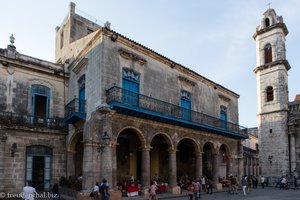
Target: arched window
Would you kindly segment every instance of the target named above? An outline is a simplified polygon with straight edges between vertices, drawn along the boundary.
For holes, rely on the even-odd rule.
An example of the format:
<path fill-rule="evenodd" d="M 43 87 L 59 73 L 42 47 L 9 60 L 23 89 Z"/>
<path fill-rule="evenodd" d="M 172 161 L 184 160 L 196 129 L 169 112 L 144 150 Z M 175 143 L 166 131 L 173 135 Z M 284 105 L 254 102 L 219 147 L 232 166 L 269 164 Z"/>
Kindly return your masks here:
<path fill-rule="evenodd" d="M 272 49 L 271 44 L 267 44 L 264 49 L 265 60 L 265 64 L 268 64 L 266 63 L 272 62 Z"/>
<path fill-rule="evenodd" d="M 270 22 L 269 18 L 266 18 L 265 21 L 265 25 L 266 27 L 270 26 Z"/>
<path fill-rule="evenodd" d="M 272 101 L 274 100 L 274 96 L 273 87 L 269 86 L 270 87 L 267 87 L 266 91 L 267 97 L 266 101 L 267 99 L 267 102 Z"/>

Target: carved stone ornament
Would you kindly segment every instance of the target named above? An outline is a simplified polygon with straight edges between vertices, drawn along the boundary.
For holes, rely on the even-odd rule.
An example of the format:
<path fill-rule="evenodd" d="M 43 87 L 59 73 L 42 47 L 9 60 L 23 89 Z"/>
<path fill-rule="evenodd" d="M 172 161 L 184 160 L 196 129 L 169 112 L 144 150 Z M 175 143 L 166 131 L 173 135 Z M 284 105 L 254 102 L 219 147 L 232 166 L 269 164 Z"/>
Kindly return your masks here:
<path fill-rule="evenodd" d="M 7 71 L 10 75 L 14 74 L 15 70 L 14 72 L 14 67 L 10 65 L 7 67 Z"/>
<path fill-rule="evenodd" d="M 183 76 L 178 76 L 178 78 L 179 80 L 188 84 L 192 86 L 195 86 L 197 84 L 195 82 L 190 80 L 187 78 Z"/>
<path fill-rule="evenodd" d="M 136 61 L 137 62 L 141 65 L 144 65 L 147 61 L 138 55 L 133 53 L 121 48 L 122 49 L 119 49 L 120 56 L 128 60 Z"/>

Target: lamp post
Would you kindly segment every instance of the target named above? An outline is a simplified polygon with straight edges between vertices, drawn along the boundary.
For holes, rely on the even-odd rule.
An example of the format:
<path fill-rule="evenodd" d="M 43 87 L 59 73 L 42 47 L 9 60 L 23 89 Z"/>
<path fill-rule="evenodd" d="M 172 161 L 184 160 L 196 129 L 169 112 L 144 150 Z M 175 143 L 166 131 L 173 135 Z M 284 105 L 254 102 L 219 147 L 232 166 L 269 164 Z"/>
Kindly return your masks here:
<path fill-rule="evenodd" d="M 103 153 L 105 146 L 107 146 L 109 144 L 110 138 L 107 132 L 105 131 L 101 139 L 101 142 L 98 148 L 97 147 L 98 152 L 99 152 Z"/>

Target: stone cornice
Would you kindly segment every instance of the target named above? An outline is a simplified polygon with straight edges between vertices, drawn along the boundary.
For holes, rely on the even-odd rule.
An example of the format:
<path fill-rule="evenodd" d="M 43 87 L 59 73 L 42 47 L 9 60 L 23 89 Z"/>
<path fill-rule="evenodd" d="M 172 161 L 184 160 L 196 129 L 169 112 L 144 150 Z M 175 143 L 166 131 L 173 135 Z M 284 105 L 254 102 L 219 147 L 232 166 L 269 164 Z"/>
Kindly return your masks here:
<path fill-rule="evenodd" d="M 0 63 L 2 63 L 4 67 L 5 66 L 12 66 L 20 68 L 28 69 L 29 70 L 41 72 L 47 74 L 55 75 L 60 76 L 65 76 L 63 68 L 58 69 L 60 68 L 59 67 L 55 68 L 43 65 L 42 63 L 32 63 L 21 60 L 8 58 L 0 55 Z"/>
<path fill-rule="evenodd" d="M 86 65 L 88 61 L 88 59 L 84 57 L 83 58 L 79 60 L 77 64 L 75 64 L 75 66 L 72 71 L 76 74 L 78 74 Z"/>
<path fill-rule="evenodd" d="M 227 97 L 221 94 L 218 94 L 219 98 L 225 101 L 226 102 L 230 102 L 230 98 Z"/>
<path fill-rule="evenodd" d="M 192 86 L 195 86 L 196 84 L 196 82 L 192 81 L 189 79 L 183 76 L 179 75 L 178 78 L 179 80 L 188 84 Z"/>
<path fill-rule="evenodd" d="M 286 23 L 276 23 L 276 24 L 269 26 L 260 30 L 256 30 L 256 31 L 253 36 L 254 40 L 255 40 L 257 36 L 264 33 L 276 28 L 282 28 L 285 35 L 285 36 L 289 33 L 287 28 L 285 24 Z"/>
<path fill-rule="evenodd" d="M 122 48 L 121 48 L 117 51 L 121 54 L 119 55 L 125 59 L 135 61 L 139 63 L 140 65 L 144 65 L 147 61 L 140 56 L 134 53 L 129 51 Z"/>
<path fill-rule="evenodd" d="M 257 73 L 258 71 L 273 67 L 273 66 L 280 65 L 280 64 L 284 65 L 287 71 L 291 68 L 288 61 L 286 60 L 278 60 L 280 61 L 276 61 L 272 62 L 259 66 L 254 69 L 254 73 Z"/>

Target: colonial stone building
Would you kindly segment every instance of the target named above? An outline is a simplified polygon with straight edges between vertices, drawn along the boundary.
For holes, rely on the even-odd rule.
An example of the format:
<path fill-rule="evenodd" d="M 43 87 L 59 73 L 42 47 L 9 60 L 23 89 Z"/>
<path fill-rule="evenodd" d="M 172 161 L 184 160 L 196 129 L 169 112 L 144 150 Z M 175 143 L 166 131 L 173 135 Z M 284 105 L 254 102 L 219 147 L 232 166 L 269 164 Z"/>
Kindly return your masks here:
<path fill-rule="evenodd" d="M 67 140 L 67 176 L 83 176 L 83 189 L 89 189 L 104 176 L 113 187 L 127 177 L 132 176 L 141 181 L 142 187 L 148 187 L 151 180 L 156 173 L 159 177 L 167 177 L 170 189 L 176 188 L 178 177 L 185 176 L 192 178 L 204 176 L 210 177 L 217 183 L 219 177 L 226 177 L 231 173 L 240 177 L 243 173 L 243 150 L 242 141 L 248 137 L 246 129 L 238 125 L 238 101 L 239 95 L 156 52 L 112 30 L 108 22 L 102 27 L 75 13 L 75 4 L 71 2 L 69 14 L 61 26 L 56 28 L 56 62 L 66 64 L 69 73 L 67 101 L 65 122 L 69 124 L 69 128 Z"/>
<path fill-rule="evenodd" d="M 66 170 L 66 127 L 63 121 L 65 100 L 64 97 L 66 76 L 65 75 L 63 66 L 18 53 L 13 43 L 15 38 L 11 37 L 11 44 L 5 49 L 0 49 L 0 183 L 0 192 L 21 192 L 26 181 L 32 181 L 37 190 L 50 190 L 52 184 L 58 181 L 59 177 L 65 176 Z"/>
<path fill-rule="evenodd" d="M 243 141 L 243 147 L 244 167 L 244 174 L 249 176 L 252 175 L 258 177 L 259 177 L 261 172 L 260 168 L 259 159 L 259 147 L 258 142 L 259 144 L 258 137 L 258 131 L 257 127 L 255 128 L 248 128 L 248 134 L 249 138 L 248 139 Z"/>
<path fill-rule="evenodd" d="M 257 28 L 254 37 L 256 43 L 257 65 L 254 71 L 256 75 L 257 79 L 258 109 L 258 130 L 260 153 L 260 160 L 262 171 L 262 175 L 275 179 L 283 175 L 291 175 L 296 172 L 299 173 L 300 168 L 299 117 L 299 99 L 296 98 L 294 102 L 289 102 L 288 97 L 288 71 L 290 67 L 289 63 L 286 59 L 286 53 L 285 42 L 288 31 L 282 17 L 277 15 L 274 9 L 268 9 L 263 15 L 261 23 Z"/>
<path fill-rule="evenodd" d="M 0 149 L 0 182 L 0 191 L 21 190 L 27 180 L 32 180 L 39 189 L 48 190 L 62 176 L 82 177 L 83 190 L 90 190 L 95 183 L 105 177 L 113 190 L 124 178 L 133 177 L 140 180 L 143 189 L 147 188 L 155 174 L 167 180 L 170 190 L 175 192 L 179 177 L 197 178 L 204 176 L 211 178 L 217 183 L 219 177 L 227 177 L 232 173 L 240 178 L 244 173 L 243 140 L 248 138 L 247 129 L 238 125 L 238 94 L 202 76 L 182 65 L 112 30 L 108 22 L 101 26 L 75 13 L 75 3 L 70 3 L 70 12 L 60 27 L 56 27 L 56 50 L 55 54 L 56 64 L 19 54 L 12 44 L 0 51 Z M 64 124 L 68 124 L 66 135 Z M 60 120 L 64 117 L 64 123 Z"/>

